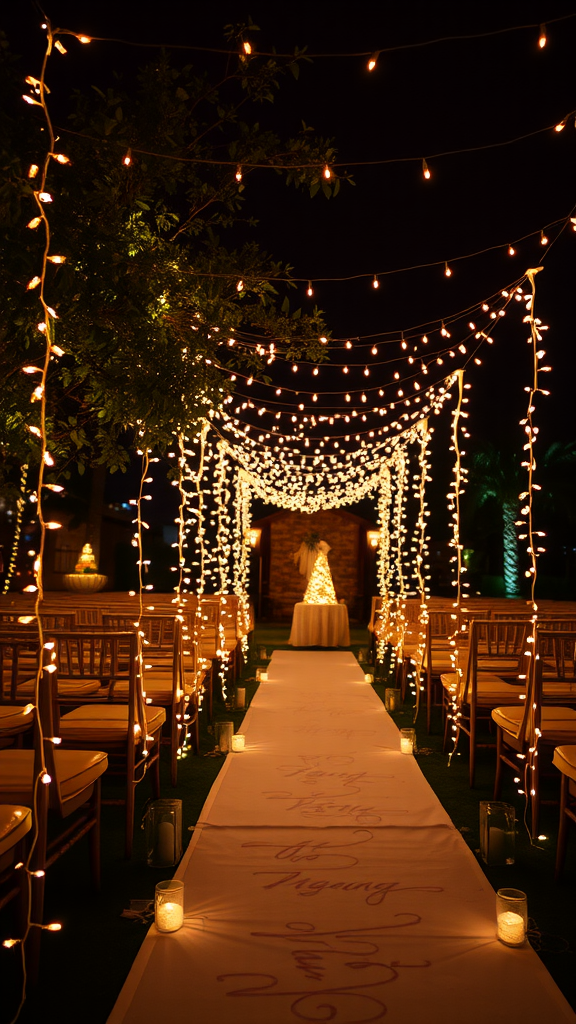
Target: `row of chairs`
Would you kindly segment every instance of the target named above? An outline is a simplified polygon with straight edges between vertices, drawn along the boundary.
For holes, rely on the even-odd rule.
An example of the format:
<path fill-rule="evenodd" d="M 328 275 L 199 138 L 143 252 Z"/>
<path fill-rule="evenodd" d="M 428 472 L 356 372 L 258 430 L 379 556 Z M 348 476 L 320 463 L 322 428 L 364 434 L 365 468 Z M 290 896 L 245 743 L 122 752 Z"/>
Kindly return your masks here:
<path fill-rule="evenodd" d="M 496 764 L 494 799 L 500 798 L 504 767 L 512 769 L 530 804 L 530 827 L 533 838 L 538 835 L 541 798 L 541 776 L 557 769 L 561 773 L 560 817 L 556 869 L 557 877 L 561 873 L 565 856 L 568 824 L 576 821 L 576 611 L 558 613 L 558 604 L 538 613 L 538 621 L 535 633 L 530 611 L 492 608 L 490 617 L 471 611 L 467 602 L 468 612 L 459 614 L 455 609 L 430 610 L 424 637 L 415 638 L 408 627 L 405 631 L 403 652 L 404 673 L 408 664 L 426 683 L 429 724 L 435 680 L 441 683 L 444 724 L 444 748 L 448 747 L 451 739 L 455 749 L 463 733 L 468 737 L 470 786 L 474 786 L 477 748 L 481 745 L 480 727 L 482 720 L 496 733 Z M 421 661 L 415 662 L 417 650 Z"/>
<path fill-rule="evenodd" d="M 103 615 L 100 629 L 54 628 L 73 625 L 70 614 L 42 615 L 43 645 L 29 622 L 5 621 L 0 629 L 0 822 L 0 907 L 17 895 L 20 899 L 21 933 L 26 934 L 26 920 L 37 922 L 26 938 L 28 961 L 32 976 L 36 973 L 44 891 L 44 872 L 56 858 L 84 835 L 89 835 L 93 885 L 100 886 L 100 780 L 103 773 L 121 775 L 125 789 L 125 856 L 132 853 L 135 787 L 146 775 L 150 777 L 154 799 L 160 796 L 159 757 L 163 726 L 168 718 L 172 781 L 176 784 L 177 756 L 185 733 L 191 736 L 193 750 L 198 751 L 198 712 L 201 693 L 207 677 L 207 666 L 200 664 L 197 641 L 183 640 L 183 616 L 143 616 L 136 626 L 132 615 Z M 48 845 L 48 813 L 64 822 L 56 838 Z M 31 850 L 25 849 L 33 816 L 36 820 Z M 32 734 L 34 741 L 32 748 L 23 747 Z M 15 871 L 17 861 L 27 865 Z"/>
<path fill-rule="evenodd" d="M 131 856 L 134 821 L 134 787 L 149 774 L 155 799 L 160 795 L 159 757 L 163 726 L 168 720 L 172 782 L 176 784 L 177 758 L 185 733 L 191 737 L 193 750 L 198 751 L 198 708 L 204 688 L 211 695 L 211 661 L 230 665 L 233 671 L 238 642 L 234 602 L 224 598 L 202 601 L 200 609 L 182 614 L 146 615 L 135 621 L 133 608 L 99 612 L 97 625 L 81 626 L 77 614 L 53 610 L 42 614 L 43 646 L 24 608 L 0 612 L 0 909 L 14 897 L 19 897 L 21 934 L 25 934 L 30 977 L 36 975 L 44 893 L 44 874 L 48 866 L 80 838 L 88 834 L 93 884 L 98 889 L 100 881 L 100 779 L 105 772 L 121 775 L 125 786 L 125 854 Z M 48 843 L 48 814 L 63 822 L 55 839 Z"/>

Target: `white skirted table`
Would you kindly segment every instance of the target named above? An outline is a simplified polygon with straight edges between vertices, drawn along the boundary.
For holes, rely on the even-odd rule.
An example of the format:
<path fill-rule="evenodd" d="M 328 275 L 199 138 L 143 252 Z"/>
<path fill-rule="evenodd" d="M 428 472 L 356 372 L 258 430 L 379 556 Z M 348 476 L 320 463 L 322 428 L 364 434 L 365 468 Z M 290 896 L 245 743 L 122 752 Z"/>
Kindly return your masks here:
<path fill-rule="evenodd" d="M 401 753 L 399 732 L 350 652 L 276 651 L 244 721 L 245 751 L 229 754 L 205 804 L 176 876 L 185 883 L 183 928 L 169 935 L 150 929 L 110 1017 L 109 1024 L 271 1024 L 373 1024 L 379 1020 L 389 1024 L 514 1024 L 541 1021 L 576 1024 L 576 1017 L 531 946 L 512 949 L 497 941 L 495 895 L 476 859 L 422 775 L 414 756 Z"/>
<path fill-rule="evenodd" d="M 289 644 L 296 647 L 308 647 L 312 646 L 331 647 L 348 647 L 350 643 L 348 612 L 346 604 L 313 604 L 300 602 L 295 603 Z"/>

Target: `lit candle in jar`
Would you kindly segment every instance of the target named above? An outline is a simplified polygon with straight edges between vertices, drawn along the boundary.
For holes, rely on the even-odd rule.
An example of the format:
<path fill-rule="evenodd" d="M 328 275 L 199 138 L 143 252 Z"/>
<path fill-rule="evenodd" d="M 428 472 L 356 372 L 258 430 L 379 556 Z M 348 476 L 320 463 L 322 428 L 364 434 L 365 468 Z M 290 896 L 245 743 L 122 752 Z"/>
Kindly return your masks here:
<path fill-rule="evenodd" d="M 162 932 L 172 932 L 177 930 L 182 926 L 184 915 L 182 904 L 169 902 L 163 903 L 157 903 L 155 915 L 155 923 L 158 930 Z"/>
<path fill-rule="evenodd" d="M 511 911 L 506 911 L 498 915 L 497 924 L 497 932 L 499 940 L 508 945 L 513 946 L 519 946 L 523 944 L 525 940 L 525 924 L 524 919 L 521 915 Z"/>
<path fill-rule="evenodd" d="M 239 752 L 244 751 L 245 747 L 245 736 L 242 734 L 235 734 L 232 738 L 232 752 Z"/>
<path fill-rule="evenodd" d="M 245 687 L 237 687 L 236 692 L 236 700 L 235 702 L 236 708 L 245 708 L 245 694 L 246 692 Z"/>
<path fill-rule="evenodd" d="M 373 683 L 374 679 L 373 675 L 369 673 L 366 673 L 364 677 L 365 682 L 369 683 Z"/>
<path fill-rule="evenodd" d="M 266 681 L 268 680 L 268 676 L 267 672 L 260 672 L 260 681 Z"/>
<path fill-rule="evenodd" d="M 414 750 L 416 737 L 415 730 L 411 728 L 406 728 L 401 730 L 400 735 L 400 749 L 403 754 L 413 754 Z"/>
<path fill-rule="evenodd" d="M 155 924 L 158 931 L 165 933 L 174 932 L 182 927 L 184 916 L 184 887 L 183 882 L 177 879 L 173 879 L 157 883 L 155 890 Z"/>
<path fill-rule="evenodd" d="M 519 890 L 507 888 L 497 890 L 496 899 L 497 936 L 502 943 L 512 947 L 519 947 L 525 944 L 528 919 L 526 894 Z"/>

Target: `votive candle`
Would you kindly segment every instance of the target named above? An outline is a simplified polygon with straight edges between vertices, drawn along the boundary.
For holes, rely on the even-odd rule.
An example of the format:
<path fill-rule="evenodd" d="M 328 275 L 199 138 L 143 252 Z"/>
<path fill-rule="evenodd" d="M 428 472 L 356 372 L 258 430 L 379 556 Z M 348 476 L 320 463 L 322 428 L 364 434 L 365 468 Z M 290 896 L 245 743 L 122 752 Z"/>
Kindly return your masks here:
<path fill-rule="evenodd" d="M 414 754 L 415 741 L 416 737 L 414 728 L 406 728 L 400 730 L 400 749 L 403 754 Z"/>
<path fill-rule="evenodd" d="M 165 933 L 174 932 L 181 928 L 184 918 L 184 887 L 183 882 L 175 879 L 157 883 L 155 890 L 155 924 L 158 931 Z"/>
<path fill-rule="evenodd" d="M 527 898 L 525 893 L 515 889 L 499 889 L 496 895 L 497 929 L 497 937 L 503 943 L 512 947 L 518 947 L 525 944 L 527 929 Z"/>

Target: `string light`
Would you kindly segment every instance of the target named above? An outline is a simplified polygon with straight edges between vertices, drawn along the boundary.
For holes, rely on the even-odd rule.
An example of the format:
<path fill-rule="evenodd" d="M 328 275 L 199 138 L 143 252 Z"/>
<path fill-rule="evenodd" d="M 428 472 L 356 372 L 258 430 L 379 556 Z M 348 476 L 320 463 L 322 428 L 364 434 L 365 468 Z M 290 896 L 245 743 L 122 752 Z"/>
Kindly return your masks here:
<path fill-rule="evenodd" d="M 379 287 L 379 281 L 377 276 L 375 274 L 374 276 L 372 284 L 372 285 L 374 289 L 378 289 Z"/>
<path fill-rule="evenodd" d="M 543 49 L 546 45 L 547 41 L 546 31 L 546 27 L 543 23 L 540 26 L 540 32 L 538 42 L 539 49 Z"/>
<path fill-rule="evenodd" d="M 132 162 L 132 157 L 131 150 L 130 147 L 124 156 L 122 161 L 123 165 L 127 167 L 131 166 Z"/>
<path fill-rule="evenodd" d="M 508 248 L 508 255 L 510 256 L 514 256 L 516 253 L 516 251 L 512 245 L 511 244 Z"/>
<path fill-rule="evenodd" d="M 445 262 L 444 267 L 444 274 L 447 278 L 452 276 L 452 271 L 447 262 Z"/>
<path fill-rule="evenodd" d="M 308 297 L 312 297 L 314 293 L 313 294 L 313 290 L 311 281 L 308 281 L 307 293 Z"/>
<path fill-rule="evenodd" d="M 243 175 L 241 166 L 239 165 L 237 168 L 235 175 L 235 179 L 239 184 L 242 180 Z"/>
<path fill-rule="evenodd" d="M 323 175 L 326 180 L 330 180 L 332 176 L 332 172 L 329 166 L 326 164 L 324 167 L 323 171 Z"/>
<path fill-rule="evenodd" d="M 375 51 L 369 59 L 367 65 L 368 71 L 372 71 L 376 68 L 380 52 L 381 51 Z"/>
<path fill-rule="evenodd" d="M 545 235 L 543 231 L 541 231 L 540 236 L 540 243 L 543 247 L 544 246 L 548 245 L 549 241 L 548 237 Z"/>
<path fill-rule="evenodd" d="M 428 165 L 426 159 L 422 159 L 422 167 L 423 175 L 424 179 L 429 180 L 431 179 L 431 173 Z"/>

